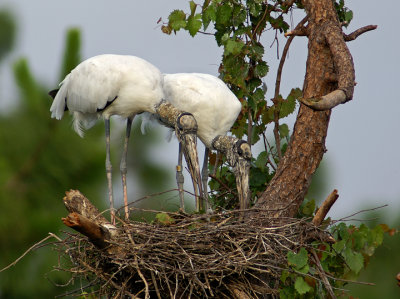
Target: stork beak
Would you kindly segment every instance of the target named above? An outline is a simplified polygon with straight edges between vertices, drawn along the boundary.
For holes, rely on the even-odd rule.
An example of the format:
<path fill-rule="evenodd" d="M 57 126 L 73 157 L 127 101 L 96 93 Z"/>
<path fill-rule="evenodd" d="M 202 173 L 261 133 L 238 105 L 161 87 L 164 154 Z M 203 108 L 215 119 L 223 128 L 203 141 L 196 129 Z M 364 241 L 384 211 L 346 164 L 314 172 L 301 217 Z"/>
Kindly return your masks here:
<path fill-rule="evenodd" d="M 192 115 L 188 113 L 184 113 L 179 117 L 177 126 L 176 131 L 178 138 L 182 145 L 183 152 L 191 175 L 195 192 L 196 202 L 196 210 L 199 212 L 204 210 L 204 201 L 201 197 L 203 193 L 202 190 L 202 184 L 201 177 L 198 154 L 197 149 L 197 125 L 196 121 Z"/>
<path fill-rule="evenodd" d="M 196 203 L 196 211 L 200 212 L 204 210 L 204 200 L 199 197 L 203 195 L 202 188 L 202 183 L 201 179 L 199 162 L 197 148 L 197 135 L 188 133 L 183 135 L 182 138 L 183 151 L 189 170 L 191 176 L 193 181 L 193 186 L 195 191 Z"/>
<path fill-rule="evenodd" d="M 249 144 L 241 140 L 237 142 L 237 162 L 235 166 L 236 169 L 234 170 L 236 177 L 236 182 L 239 199 L 240 207 L 241 210 L 248 209 L 249 207 L 250 198 L 249 177 L 250 166 L 251 156 L 251 150 Z"/>

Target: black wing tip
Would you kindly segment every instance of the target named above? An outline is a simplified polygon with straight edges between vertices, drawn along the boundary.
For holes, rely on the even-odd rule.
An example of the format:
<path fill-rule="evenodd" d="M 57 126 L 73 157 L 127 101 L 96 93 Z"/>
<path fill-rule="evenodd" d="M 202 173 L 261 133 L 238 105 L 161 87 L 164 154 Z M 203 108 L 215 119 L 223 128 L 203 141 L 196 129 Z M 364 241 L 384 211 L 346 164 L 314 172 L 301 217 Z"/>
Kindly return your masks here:
<path fill-rule="evenodd" d="M 48 94 L 49 95 L 54 99 L 56 96 L 59 90 L 60 89 L 56 89 L 49 91 Z"/>

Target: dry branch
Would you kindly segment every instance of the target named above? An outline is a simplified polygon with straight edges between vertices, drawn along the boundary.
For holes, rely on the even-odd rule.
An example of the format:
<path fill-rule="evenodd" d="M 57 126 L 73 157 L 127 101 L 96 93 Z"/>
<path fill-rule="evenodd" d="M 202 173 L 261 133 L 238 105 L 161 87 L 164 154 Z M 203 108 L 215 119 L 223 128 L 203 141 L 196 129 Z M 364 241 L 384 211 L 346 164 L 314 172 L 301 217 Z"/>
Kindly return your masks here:
<path fill-rule="evenodd" d="M 75 212 L 73 212 L 66 217 L 62 219 L 63 223 L 67 226 L 72 228 L 84 235 L 88 237 L 91 242 L 96 246 L 101 249 L 103 249 L 109 246 L 109 243 L 107 243 L 105 234 L 104 233 L 100 226 L 87 218 Z"/>
<path fill-rule="evenodd" d="M 312 221 L 313 224 L 317 226 L 320 226 L 330 209 L 336 201 L 337 200 L 339 196 L 336 189 L 334 189 L 331 194 L 327 197 L 316 213 Z"/>

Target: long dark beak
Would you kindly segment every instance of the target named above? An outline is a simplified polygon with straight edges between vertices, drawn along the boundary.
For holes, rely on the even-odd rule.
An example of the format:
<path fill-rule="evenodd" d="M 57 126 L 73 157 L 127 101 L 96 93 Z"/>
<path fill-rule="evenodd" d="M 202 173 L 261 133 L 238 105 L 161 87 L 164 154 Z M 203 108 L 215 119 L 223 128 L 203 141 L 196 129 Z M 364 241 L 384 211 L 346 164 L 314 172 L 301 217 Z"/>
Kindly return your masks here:
<path fill-rule="evenodd" d="M 196 121 L 192 115 L 188 113 L 184 113 L 179 116 L 177 123 L 176 132 L 179 140 L 182 144 L 183 151 L 192 179 L 195 192 L 196 202 L 196 211 L 200 212 L 205 210 L 204 199 L 200 197 L 203 195 L 202 188 L 202 184 L 201 177 L 198 154 L 197 149 L 197 125 Z"/>
<path fill-rule="evenodd" d="M 192 114 L 180 110 L 164 100 L 162 100 L 155 108 L 161 122 L 175 129 L 176 135 L 179 141 L 182 145 L 183 152 L 192 178 L 196 199 L 196 210 L 199 212 L 204 210 L 204 200 L 201 198 L 202 194 L 202 185 L 197 148 L 197 122 Z"/>
<path fill-rule="evenodd" d="M 247 209 L 249 208 L 251 193 L 250 195 L 249 180 L 249 176 L 251 156 L 251 150 L 249 144 L 241 140 L 236 143 L 237 149 L 237 159 L 234 171 L 236 178 L 236 182 L 239 200 L 241 210 Z"/>
<path fill-rule="evenodd" d="M 182 135 L 181 141 L 183 146 L 183 151 L 189 170 L 193 182 L 193 186 L 195 191 L 196 203 L 196 211 L 200 212 L 205 210 L 204 203 L 204 199 L 200 197 L 203 195 L 202 188 L 202 184 L 200 170 L 198 155 L 197 148 L 197 134 L 187 133 Z"/>

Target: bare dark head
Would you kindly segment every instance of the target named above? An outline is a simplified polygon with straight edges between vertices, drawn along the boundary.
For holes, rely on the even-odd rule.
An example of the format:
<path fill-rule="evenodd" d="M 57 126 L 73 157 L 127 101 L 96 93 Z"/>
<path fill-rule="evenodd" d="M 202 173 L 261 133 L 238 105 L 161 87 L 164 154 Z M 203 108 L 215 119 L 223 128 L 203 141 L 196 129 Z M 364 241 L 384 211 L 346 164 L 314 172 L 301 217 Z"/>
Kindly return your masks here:
<path fill-rule="evenodd" d="M 245 141 L 243 140 L 238 140 L 236 143 L 237 151 L 240 157 L 241 157 L 247 160 L 250 160 L 252 156 L 250 145 Z"/>
<path fill-rule="evenodd" d="M 197 133 L 197 123 L 194 117 L 191 113 L 183 112 L 185 113 L 180 114 L 177 120 L 177 125 L 180 130 L 186 133 Z"/>

